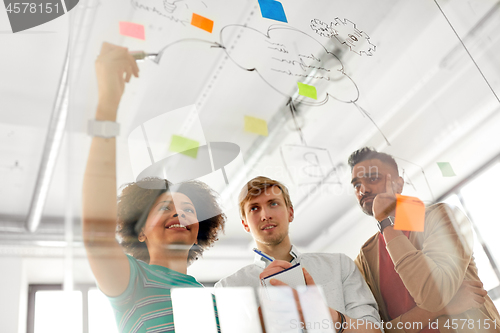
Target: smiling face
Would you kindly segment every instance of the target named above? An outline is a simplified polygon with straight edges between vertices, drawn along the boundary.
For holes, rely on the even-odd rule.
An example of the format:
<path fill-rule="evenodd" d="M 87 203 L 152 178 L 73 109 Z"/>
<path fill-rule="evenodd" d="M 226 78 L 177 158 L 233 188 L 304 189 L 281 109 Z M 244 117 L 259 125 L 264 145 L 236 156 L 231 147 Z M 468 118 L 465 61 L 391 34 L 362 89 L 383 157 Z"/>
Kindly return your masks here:
<path fill-rule="evenodd" d="M 170 245 L 186 245 L 187 249 L 197 242 L 199 226 L 196 210 L 191 200 L 185 194 L 176 192 L 172 193 L 167 192 L 158 197 L 150 210 L 144 227 L 139 235 L 139 241 L 146 242 L 150 256 L 153 251 L 161 251 Z"/>
<path fill-rule="evenodd" d="M 393 189 L 394 193 L 401 193 L 403 186 L 403 179 L 398 175 L 398 171 L 393 167 L 377 159 L 372 159 L 358 162 L 352 169 L 352 178 L 351 182 L 357 199 L 364 213 L 373 217 L 373 201 L 377 194 L 386 193 L 386 178 L 389 173 L 394 181 L 393 182 Z"/>
<path fill-rule="evenodd" d="M 294 217 L 293 208 L 286 205 L 281 189 L 277 186 L 271 186 L 263 190 L 261 195 L 253 197 L 244 204 L 244 214 L 242 222 L 243 226 L 246 231 L 251 233 L 257 245 L 262 244 L 268 246 L 275 246 L 285 242 L 289 241 L 288 231 L 290 222 L 292 222 Z"/>

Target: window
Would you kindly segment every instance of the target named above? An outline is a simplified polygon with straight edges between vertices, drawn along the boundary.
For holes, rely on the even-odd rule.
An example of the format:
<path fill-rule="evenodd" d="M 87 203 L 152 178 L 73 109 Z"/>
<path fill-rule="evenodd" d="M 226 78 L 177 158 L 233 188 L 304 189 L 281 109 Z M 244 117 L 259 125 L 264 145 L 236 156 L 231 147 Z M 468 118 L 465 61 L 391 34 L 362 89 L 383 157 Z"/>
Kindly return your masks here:
<path fill-rule="evenodd" d="M 497 209 L 499 205 L 500 196 L 497 189 L 500 187 L 500 178 L 497 177 L 500 171 L 500 164 L 497 159 L 489 163 L 479 171 L 475 177 L 469 179 L 451 192 L 445 197 L 443 201 L 459 207 L 470 218 L 474 232 L 474 256 L 478 270 L 479 275 L 489 295 L 494 302 L 497 308 L 500 308 L 500 273 L 499 269 L 500 255 L 500 244 L 497 237 L 500 233 L 500 220 Z"/>
<path fill-rule="evenodd" d="M 55 285 L 30 285 L 29 290 L 28 313 L 28 333 L 111 333 L 118 332 L 113 311 L 109 302 L 104 295 L 93 285 L 76 285 L 74 291 L 62 291 L 62 285 L 57 284 Z"/>

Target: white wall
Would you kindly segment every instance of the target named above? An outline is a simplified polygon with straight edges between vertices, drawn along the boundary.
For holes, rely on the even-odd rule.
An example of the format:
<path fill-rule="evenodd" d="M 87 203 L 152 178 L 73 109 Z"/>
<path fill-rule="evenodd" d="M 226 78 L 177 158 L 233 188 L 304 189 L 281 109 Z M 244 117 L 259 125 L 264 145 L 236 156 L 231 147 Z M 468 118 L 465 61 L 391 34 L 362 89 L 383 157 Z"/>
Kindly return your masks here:
<path fill-rule="evenodd" d="M 2 332 L 11 333 L 20 332 L 26 332 L 26 326 L 22 324 L 21 317 L 26 318 L 27 306 L 26 308 L 27 292 L 26 280 L 23 270 L 22 257 L 4 257 L 0 259 L 0 267 L 2 267 L 2 274 L 0 274 L 0 325 Z"/>

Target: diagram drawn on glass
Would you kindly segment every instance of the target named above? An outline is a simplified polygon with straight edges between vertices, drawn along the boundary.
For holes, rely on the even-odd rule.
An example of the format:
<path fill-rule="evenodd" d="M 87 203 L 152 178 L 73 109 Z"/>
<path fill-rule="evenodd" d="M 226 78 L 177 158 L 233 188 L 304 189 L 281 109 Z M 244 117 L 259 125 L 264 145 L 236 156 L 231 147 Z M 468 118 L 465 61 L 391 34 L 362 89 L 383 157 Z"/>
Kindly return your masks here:
<path fill-rule="evenodd" d="M 339 57 L 311 34 L 285 24 L 272 24 L 263 32 L 244 24 L 232 24 L 221 27 L 218 41 L 195 38 L 185 38 L 174 41 L 159 49 L 153 61 L 160 65 L 162 59 L 168 58 L 168 52 L 174 52 L 172 46 L 181 43 L 197 43 L 204 44 L 210 49 L 222 49 L 228 59 L 250 75 L 258 75 L 272 90 L 286 97 L 286 105 L 290 111 L 303 148 L 290 146 L 282 148 L 281 155 L 293 180 L 298 184 L 315 184 L 330 183 L 339 184 L 337 172 L 326 149 L 307 145 L 303 132 L 296 120 L 297 111 L 296 106 L 297 102 L 309 106 L 320 106 L 325 104 L 331 99 L 344 103 L 351 104 L 376 127 L 388 145 L 389 141 L 368 112 L 359 104 L 360 92 L 354 80 L 346 73 L 344 65 Z M 370 43 L 368 35 L 356 28 L 355 24 L 348 20 L 336 18 L 334 22 L 328 25 L 316 19 L 312 21 L 311 26 L 320 36 L 334 38 L 357 54 L 373 55 L 376 46 Z M 179 5 L 181 2 L 169 1 L 168 3 Z"/>
<path fill-rule="evenodd" d="M 334 165 L 330 155 L 327 149 L 300 145 L 283 145 L 280 149 L 281 156 L 287 171 L 291 179 L 299 186 L 308 185 L 332 184 L 337 185 L 341 185 L 341 180 L 337 169 Z"/>
<path fill-rule="evenodd" d="M 405 159 L 400 158 L 396 156 L 393 156 L 397 163 L 399 167 L 400 175 L 404 180 L 405 186 L 405 192 L 408 195 L 418 197 L 425 202 L 434 202 L 435 198 L 430 185 L 426 174 L 423 168 L 419 165 Z M 416 177 L 421 173 L 421 177 Z M 412 174 L 414 179 L 410 178 Z"/>
<path fill-rule="evenodd" d="M 330 38 L 335 38 L 342 44 L 348 46 L 351 51 L 361 56 L 363 54 L 368 56 L 372 56 L 376 49 L 376 46 L 370 42 L 370 37 L 364 32 L 358 29 L 354 23 L 347 19 L 342 20 L 337 17 L 334 22 L 328 24 L 318 19 L 311 20 L 311 27 L 319 36 Z"/>
<path fill-rule="evenodd" d="M 391 145 L 389 141 L 368 112 L 358 103 L 360 92 L 357 85 L 345 71 L 342 61 L 315 38 L 300 30 L 286 25 L 271 25 L 265 33 L 244 25 L 235 24 L 222 27 L 220 34 L 220 42 L 194 38 L 186 38 L 172 42 L 160 49 L 154 61 L 159 64 L 171 46 L 179 43 L 190 42 L 198 42 L 208 44 L 210 48 L 220 48 L 224 50 L 228 58 L 243 70 L 254 73 L 260 77 L 270 88 L 288 98 L 287 106 L 294 117 L 296 113 L 295 101 L 291 92 L 298 92 L 301 97 L 300 104 L 315 106 L 325 105 L 331 98 L 343 103 L 353 104 L 361 114 L 369 119 L 383 137 L 387 144 Z M 230 38 L 236 34 L 238 47 L 229 46 Z M 306 94 L 301 92 L 301 86 L 307 88 Z M 305 139 L 301 136 L 301 141 L 305 144 Z M 298 128 L 299 132 L 302 136 L 302 131 Z"/>
<path fill-rule="evenodd" d="M 193 10 L 208 8 L 208 0 L 204 1 L 200 0 L 160 0 L 153 2 L 146 0 L 129 0 L 134 9 L 148 12 L 165 18 L 173 22 L 182 24 L 184 26 L 190 25 L 191 17 Z"/>

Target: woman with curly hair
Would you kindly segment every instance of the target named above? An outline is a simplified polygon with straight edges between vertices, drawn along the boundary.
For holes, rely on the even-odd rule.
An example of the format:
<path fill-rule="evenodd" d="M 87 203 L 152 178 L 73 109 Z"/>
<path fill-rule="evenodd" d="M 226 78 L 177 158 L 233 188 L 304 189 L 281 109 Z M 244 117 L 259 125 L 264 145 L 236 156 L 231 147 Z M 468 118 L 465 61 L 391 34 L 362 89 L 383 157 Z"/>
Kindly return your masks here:
<path fill-rule="evenodd" d="M 218 204 L 216 193 L 200 181 L 190 181 L 174 185 L 163 179 L 150 178 L 125 185 L 116 201 L 116 139 L 95 136 L 92 141 L 84 178 L 83 195 L 83 238 L 90 265 L 100 289 L 109 298 L 114 309 L 120 332 L 161 332 L 174 331 L 173 315 L 169 289 L 177 287 L 203 287 L 194 277 L 187 275 L 187 267 L 217 240 L 218 233 L 223 230 L 226 218 Z M 126 48 L 104 43 L 95 64 L 99 90 L 99 101 L 96 113 L 96 121 L 116 121 L 118 106 L 126 84 L 134 74 L 138 78 L 138 67 Z"/>

